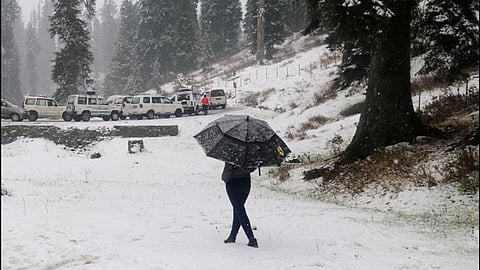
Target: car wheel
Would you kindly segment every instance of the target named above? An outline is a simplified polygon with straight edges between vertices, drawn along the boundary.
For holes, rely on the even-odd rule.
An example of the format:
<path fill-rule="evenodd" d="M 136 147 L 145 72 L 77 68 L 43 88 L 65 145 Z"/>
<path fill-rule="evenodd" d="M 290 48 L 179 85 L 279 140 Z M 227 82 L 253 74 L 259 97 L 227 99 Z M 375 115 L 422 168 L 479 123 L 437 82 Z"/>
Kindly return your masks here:
<path fill-rule="evenodd" d="M 14 112 L 11 116 L 11 120 L 15 122 L 20 121 L 21 118 L 19 114 L 15 113 Z"/>
<path fill-rule="evenodd" d="M 78 122 L 82 120 L 82 119 L 81 115 L 76 115 L 73 117 L 74 121 Z"/>
<path fill-rule="evenodd" d="M 114 121 L 120 120 L 119 119 L 120 117 L 118 113 L 116 112 L 112 112 L 111 116 L 111 120 Z"/>
<path fill-rule="evenodd" d="M 81 118 L 82 120 L 86 122 L 90 121 L 91 116 L 89 112 L 87 111 L 86 111 L 82 113 Z"/>
<path fill-rule="evenodd" d="M 181 117 L 182 115 L 182 111 L 179 109 L 178 108 L 175 112 L 175 116 L 177 117 Z"/>
<path fill-rule="evenodd" d="M 65 112 L 62 114 L 62 118 L 63 120 L 68 122 L 72 120 L 72 116 L 69 114 Z"/>
<path fill-rule="evenodd" d="M 29 114 L 28 118 L 30 122 L 31 121 L 36 121 L 38 118 L 38 113 L 35 111 L 30 111 Z"/>
<path fill-rule="evenodd" d="M 146 117 L 149 119 L 153 119 L 155 115 L 153 110 L 149 110 L 147 113 Z"/>

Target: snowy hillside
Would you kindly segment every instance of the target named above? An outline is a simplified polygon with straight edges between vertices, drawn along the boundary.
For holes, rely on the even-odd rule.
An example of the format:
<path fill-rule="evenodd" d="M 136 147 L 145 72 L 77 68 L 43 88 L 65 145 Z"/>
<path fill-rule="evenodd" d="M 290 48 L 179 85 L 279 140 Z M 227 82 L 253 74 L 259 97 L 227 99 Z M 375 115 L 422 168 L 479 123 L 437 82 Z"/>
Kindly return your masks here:
<path fill-rule="evenodd" d="M 251 65 L 252 57 L 243 52 L 218 65 L 209 74 L 195 73 L 193 79 L 200 85 L 225 88 L 230 96 L 226 110 L 212 110 L 209 114 L 168 119 L 74 122 L 55 120 L 15 123 L 2 120 L 1 125 L 54 125 L 62 128 L 107 129 L 117 125 L 178 125 L 179 136 L 143 138 L 146 151 L 138 154 L 127 154 L 127 138 L 118 137 L 98 142 L 83 151 L 73 151 L 45 139 L 22 138 L 12 143 L 2 145 L 2 183 L 12 196 L 2 196 L 2 269 L 283 269 L 379 269 L 479 269 L 478 193 L 468 196 L 449 185 L 405 189 L 395 193 L 377 193 L 375 187 L 359 196 L 339 195 L 332 203 L 313 199 L 319 187 L 315 181 L 304 181 L 302 173 L 345 147 L 353 136 L 359 115 L 343 117 L 341 111 L 364 100 L 363 90 L 346 90 L 333 95 L 329 90 L 336 71 L 337 56 L 313 39 L 295 37 L 285 42 L 284 59 L 261 66 Z M 281 181 L 274 177 L 277 168 L 264 168 L 261 177 L 254 171 L 252 190 L 246 205 L 259 245 L 258 249 L 246 247 L 247 240 L 241 231 L 235 244 L 223 244 L 231 226 L 231 208 L 220 177 L 223 163 L 207 157 L 192 137 L 209 123 L 226 114 L 247 114 L 266 120 L 292 150 L 291 159 L 298 158 L 305 164 L 294 164 L 288 179 Z M 422 107 L 440 96 L 456 91 L 456 87 L 421 93 L 420 103 Z M 468 83 L 479 91 L 478 75 Z M 326 121 L 305 129 L 314 118 Z M 163 91 L 173 91 L 174 84 L 162 86 Z M 90 159 L 92 153 L 101 153 L 101 158 Z M 447 215 L 458 219 L 445 219 L 442 215 Z M 432 169 L 439 164 L 431 164 L 427 169 Z M 335 138 L 343 138 L 335 144 Z M 473 116 L 478 120 L 478 111 Z"/>

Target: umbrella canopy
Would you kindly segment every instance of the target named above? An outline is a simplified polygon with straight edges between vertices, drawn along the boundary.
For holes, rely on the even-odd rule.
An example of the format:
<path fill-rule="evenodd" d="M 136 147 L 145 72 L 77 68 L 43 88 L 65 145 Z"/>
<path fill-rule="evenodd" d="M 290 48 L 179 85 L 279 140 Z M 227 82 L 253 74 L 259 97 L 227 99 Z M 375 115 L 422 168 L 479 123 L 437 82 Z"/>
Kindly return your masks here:
<path fill-rule="evenodd" d="M 289 148 L 271 128 L 267 122 L 247 115 L 226 115 L 210 123 L 194 137 L 203 149 L 207 156 L 244 168 L 253 168 L 263 166 L 279 166 L 286 156 L 291 152 Z"/>

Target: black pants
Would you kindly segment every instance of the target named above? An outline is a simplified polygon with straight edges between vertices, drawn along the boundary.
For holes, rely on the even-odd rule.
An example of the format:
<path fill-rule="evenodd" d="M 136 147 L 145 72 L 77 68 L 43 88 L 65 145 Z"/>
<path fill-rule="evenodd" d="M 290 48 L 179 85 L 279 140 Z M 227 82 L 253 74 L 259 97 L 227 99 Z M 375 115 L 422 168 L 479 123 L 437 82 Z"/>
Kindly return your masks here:
<path fill-rule="evenodd" d="M 248 197 L 250 191 L 251 185 L 251 181 L 250 177 L 234 179 L 232 179 L 226 182 L 226 189 L 228 196 L 233 208 L 233 219 L 231 231 L 230 236 L 235 238 L 241 225 L 248 239 L 254 238 L 254 235 L 244 205 Z"/>
<path fill-rule="evenodd" d="M 202 109 L 205 115 L 208 114 L 208 105 L 202 105 Z"/>

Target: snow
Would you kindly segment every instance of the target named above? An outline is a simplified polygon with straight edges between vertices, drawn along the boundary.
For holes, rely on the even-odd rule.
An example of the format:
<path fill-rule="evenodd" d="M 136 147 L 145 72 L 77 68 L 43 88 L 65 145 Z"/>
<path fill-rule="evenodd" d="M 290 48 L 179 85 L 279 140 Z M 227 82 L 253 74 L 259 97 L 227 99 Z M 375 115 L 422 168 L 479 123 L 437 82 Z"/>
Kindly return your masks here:
<path fill-rule="evenodd" d="M 364 99 L 363 93 L 339 93 L 338 97 L 313 107 L 314 94 L 326 90 L 337 68 L 333 63 L 322 67 L 316 64 L 312 71 L 279 78 L 273 76 L 252 80 L 238 89 L 238 102 L 249 93 L 273 91 L 260 105 L 265 109 L 246 107 L 231 98 L 226 110 L 211 110 L 208 115 L 173 117 L 169 119 L 105 121 L 93 119 L 89 122 L 64 122 L 60 120 L 42 120 L 18 123 L 2 120 L 1 125 L 54 125 L 65 129 L 73 127 L 95 129 L 110 128 L 116 125 L 179 125 L 179 135 L 153 138 L 116 138 L 96 143 L 84 152 L 74 152 L 47 140 L 23 138 L 9 144 L 2 145 L 1 156 L 2 183 L 13 196 L 1 196 L 1 269 L 276 269 L 382 270 L 387 269 L 478 269 L 479 235 L 477 226 L 472 228 L 456 227 L 454 219 L 451 224 L 440 224 L 440 215 L 468 209 L 478 212 L 478 194 L 468 198 L 455 193 L 452 187 L 413 188 L 399 193 L 379 195 L 373 191 L 356 198 L 345 197 L 343 205 L 310 199 L 307 195 L 316 189 L 314 183 L 302 181 L 302 170 L 293 170 L 289 181 L 277 182 L 269 176 L 269 168 L 262 169 L 262 176 L 252 172 L 252 188 L 246 207 L 260 246 L 257 250 L 248 246 L 243 231 L 239 233 L 236 244 L 223 244 L 231 227 L 232 212 L 221 177 L 223 162 L 207 158 L 193 136 L 210 122 L 226 114 L 248 114 L 267 121 L 285 141 L 295 156 L 328 154 L 331 149 L 327 144 L 334 136 L 341 136 L 347 144 L 353 135 L 360 115 L 343 118 L 338 115 L 343 109 Z M 317 129 L 309 130 L 304 140 L 290 140 L 285 137 L 288 128 L 297 128 L 311 117 L 321 115 L 334 119 Z M 325 46 L 312 48 L 280 63 L 270 63 L 262 68 L 274 68 L 283 64 L 308 66 L 311 61 L 316 62 L 327 53 Z M 143 139 L 145 152 L 128 155 L 127 144 L 131 139 Z M 444 89 L 422 94 L 422 107 L 434 97 L 445 93 Z M 259 67 L 253 66 L 238 71 L 237 75 L 245 77 Z M 91 159 L 91 154 L 99 152 L 101 158 Z M 469 83 L 478 87 L 478 77 Z M 274 111 L 276 107 L 286 108 L 285 112 Z M 299 106 L 293 108 L 288 107 L 293 101 Z"/>

